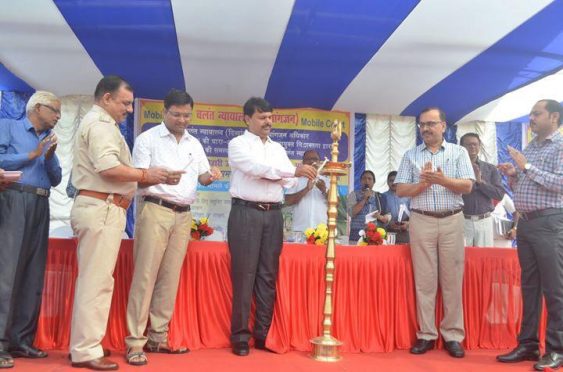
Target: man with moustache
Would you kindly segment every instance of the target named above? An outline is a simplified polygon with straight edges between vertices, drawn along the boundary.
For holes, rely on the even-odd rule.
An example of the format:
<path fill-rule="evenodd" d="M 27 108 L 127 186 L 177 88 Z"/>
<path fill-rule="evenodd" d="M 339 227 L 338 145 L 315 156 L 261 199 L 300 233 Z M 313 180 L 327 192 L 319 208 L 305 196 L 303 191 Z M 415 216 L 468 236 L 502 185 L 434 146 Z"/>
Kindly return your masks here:
<path fill-rule="evenodd" d="M 294 232 L 302 234 L 307 228 L 314 227 L 321 223 L 327 223 L 327 212 L 328 208 L 327 199 L 327 185 L 328 181 L 327 177 L 321 176 L 316 181 L 312 181 L 305 177 L 298 178 L 297 185 L 290 189 L 285 196 L 285 205 L 289 206 L 293 206 L 293 224 L 292 228 Z M 317 169 L 320 165 L 320 156 L 316 150 L 309 150 L 304 152 L 302 160 L 303 164 L 314 166 Z"/>
<path fill-rule="evenodd" d="M 249 345 L 250 333 L 248 326 L 252 296 L 255 295 L 256 303 L 254 331 L 255 347 L 259 349 L 266 349 L 266 338 L 272 319 L 275 296 L 275 287 L 279 264 L 279 257 L 283 242 L 283 219 L 281 211 L 283 204 L 283 188 L 290 188 L 296 184 L 296 177 L 305 177 L 311 180 L 316 179 L 316 169 L 310 165 L 293 166 L 282 146 L 269 137 L 272 126 L 272 108 L 268 102 L 262 98 L 253 97 L 246 102 L 243 109 L 245 122 L 249 128 L 243 134 L 232 139 L 228 146 L 228 157 L 231 170 L 230 192 L 232 197 L 232 206 L 228 221 L 228 241 L 231 258 L 231 274 L 233 293 L 231 335 L 232 350 L 235 355 L 244 356 L 249 355 Z"/>
<path fill-rule="evenodd" d="M 545 99 L 537 102 L 533 107 L 529 117 L 531 130 L 536 136 L 522 153 L 509 146 L 509 153 L 515 164 L 509 163 L 500 164 L 499 169 L 509 178 L 509 182 L 514 192 L 514 203 L 519 216 L 517 239 L 517 248 L 521 271 L 521 285 L 523 304 L 522 324 L 518 338 L 518 346 L 509 353 L 497 357 L 497 361 L 509 363 L 528 360 L 540 360 L 534 364 L 534 369 L 539 371 L 557 369 L 563 365 L 563 137 L 560 131 L 563 117 L 563 106 L 555 100 Z M 548 316 L 546 335 L 546 353 L 539 359 L 539 347 L 538 329 L 542 306 L 542 298 L 545 298 Z"/>
<path fill-rule="evenodd" d="M 146 169 L 152 166 L 169 167 L 167 183 L 147 187 L 140 183 L 138 195 L 143 197 L 136 225 L 134 248 L 134 272 L 130 290 L 127 311 L 127 326 L 129 333 L 125 340 L 127 346 L 126 361 L 132 365 L 143 365 L 149 361 L 143 351 L 179 354 L 189 352 L 185 346 L 172 350 L 168 344 L 168 327 L 174 308 L 180 276 L 190 236 L 192 218 L 190 205 L 195 201 L 197 184 L 208 185 L 222 177 L 220 170 L 216 167 L 211 168 L 203 148 L 199 141 L 187 132 L 187 128 L 190 122 L 194 103 L 192 97 L 185 91 L 172 89 L 164 99 L 164 119 L 162 123 L 144 132 L 137 137 L 133 152 L 133 162 L 135 167 Z M 145 337 L 145 330 L 150 317 L 150 326 Z"/>
<path fill-rule="evenodd" d="M 477 133 L 466 133 L 460 139 L 460 145 L 466 149 L 469 155 L 476 179 L 471 192 L 463 196 L 464 205 L 463 209 L 465 220 L 464 230 L 465 234 L 465 244 L 469 246 L 492 247 L 494 243 L 493 219 L 491 213 L 494 209 L 493 200 L 502 200 L 505 193 L 499 172 L 494 165 L 481 160 L 478 158 L 481 142 Z"/>
<path fill-rule="evenodd" d="M 30 98 L 26 106 L 26 116 L 19 120 L 0 120 L 0 167 L 8 171 L 21 171 L 22 175 L 19 182 L 6 185 L 7 189 L 0 194 L 0 235 L 3 241 L 0 255 L 0 368 L 13 367 L 14 363 L 12 357 L 43 358 L 47 356 L 46 352 L 33 347 L 41 302 L 47 254 L 50 216 L 49 203 L 50 188 L 60 183 L 62 176 L 60 164 L 55 152 L 57 145 L 57 139 L 53 129 L 61 116 L 61 102 L 54 94 L 44 91 L 37 91 Z"/>
<path fill-rule="evenodd" d="M 130 204 L 138 183 L 145 185 L 158 184 L 168 181 L 168 172 L 162 168 L 156 167 L 137 169 L 132 166 L 131 154 L 118 126 L 133 110 L 133 92 L 131 86 L 119 76 L 108 76 L 101 79 L 94 92 L 95 103 L 83 119 L 76 134 L 72 175 L 72 182 L 78 191 L 71 212 L 71 225 L 78 239 L 77 259 L 78 263 L 78 276 L 76 280 L 73 312 L 71 326 L 70 348 L 73 367 L 97 370 L 117 370 L 119 365 L 105 358 L 101 343 L 106 330 L 114 283 L 113 274 L 126 221 L 126 211 Z"/>
<path fill-rule="evenodd" d="M 440 332 L 445 342 L 445 348 L 451 357 L 463 358 L 465 354 L 462 344 L 465 335 L 463 318 L 462 287 L 464 268 L 464 238 L 463 229 L 464 223 L 462 194 L 470 193 L 474 179 L 474 174 L 467 151 L 462 146 L 445 142 L 446 118 L 445 113 L 437 107 L 430 107 L 421 112 L 417 121 L 424 143 L 406 152 L 401 162 L 396 179 L 398 197 L 411 197 L 410 242 L 414 273 L 417 303 L 417 316 L 420 329 L 417 333 L 417 341 L 409 351 L 414 354 L 423 354 L 434 347 L 438 334 L 435 323 L 436 319 L 435 305 L 438 282 L 441 288 L 444 306 L 444 317 L 440 325 Z"/>

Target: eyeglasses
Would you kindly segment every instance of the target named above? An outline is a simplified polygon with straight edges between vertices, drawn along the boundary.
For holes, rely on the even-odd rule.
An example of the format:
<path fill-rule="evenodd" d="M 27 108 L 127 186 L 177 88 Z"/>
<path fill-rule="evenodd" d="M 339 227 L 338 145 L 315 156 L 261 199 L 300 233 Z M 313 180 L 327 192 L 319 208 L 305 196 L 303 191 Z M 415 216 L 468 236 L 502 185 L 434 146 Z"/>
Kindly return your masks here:
<path fill-rule="evenodd" d="M 193 116 L 192 115 L 191 113 L 187 113 L 187 114 L 171 111 L 167 111 L 167 113 L 171 115 L 172 117 L 176 119 L 180 118 L 189 119 Z"/>
<path fill-rule="evenodd" d="M 39 104 L 39 105 L 47 108 L 53 112 L 54 113 L 60 115 L 61 113 L 62 112 L 58 109 L 55 109 L 55 108 L 49 105 L 43 104 Z"/>
<path fill-rule="evenodd" d="M 423 122 L 417 123 L 417 127 L 420 128 L 429 127 L 427 128 L 432 128 L 439 124 L 443 122 L 444 121 L 430 121 L 428 122 Z"/>

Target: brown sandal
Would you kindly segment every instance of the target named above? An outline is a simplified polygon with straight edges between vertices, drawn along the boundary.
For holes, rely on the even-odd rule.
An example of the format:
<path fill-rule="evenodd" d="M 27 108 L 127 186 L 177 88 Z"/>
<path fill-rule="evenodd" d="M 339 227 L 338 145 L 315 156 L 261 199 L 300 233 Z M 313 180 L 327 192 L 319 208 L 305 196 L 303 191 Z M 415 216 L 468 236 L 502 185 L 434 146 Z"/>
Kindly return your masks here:
<path fill-rule="evenodd" d="M 190 350 L 186 347 L 181 347 L 177 349 L 170 349 L 167 343 L 168 342 L 157 342 L 149 340 L 146 344 L 144 348 L 145 351 L 154 353 L 177 354 L 181 354 L 188 353 Z"/>

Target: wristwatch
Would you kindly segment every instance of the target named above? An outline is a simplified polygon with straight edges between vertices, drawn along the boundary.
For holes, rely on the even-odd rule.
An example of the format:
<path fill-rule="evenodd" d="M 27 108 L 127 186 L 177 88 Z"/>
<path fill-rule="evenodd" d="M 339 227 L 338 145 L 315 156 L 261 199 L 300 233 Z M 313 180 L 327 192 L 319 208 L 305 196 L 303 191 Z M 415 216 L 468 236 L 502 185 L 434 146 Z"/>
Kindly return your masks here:
<path fill-rule="evenodd" d="M 523 172 L 525 173 L 530 169 L 532 165 L 530 163 L 526 163 L 524 166 L 524 168 Z"/>

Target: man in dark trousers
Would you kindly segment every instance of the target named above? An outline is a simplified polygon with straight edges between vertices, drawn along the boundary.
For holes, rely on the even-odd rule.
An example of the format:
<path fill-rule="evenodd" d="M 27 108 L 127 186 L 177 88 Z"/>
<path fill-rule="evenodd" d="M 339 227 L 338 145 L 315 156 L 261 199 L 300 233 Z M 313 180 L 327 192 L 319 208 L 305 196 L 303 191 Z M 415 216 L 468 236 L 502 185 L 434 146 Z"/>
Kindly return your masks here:
<path fill-rule="evenodd" d="M 50 187 L 59 185 L 62 177 L 61 168 L 55 152 L 57 145 L 57 138 L 52 130 L 61 116 L 61 102 L 53 93 L 42 91 L 38 91 L 30 97 L 26 107 L 26 116 L 19 120 L 0 120 L 0 167 L 7 171 L 21 171 L 22 175 L 20 180 L 7 186 L 6 190 L 0 193 L 0 235 L 3 242 L 0 251 L 0 368 L 8 368 L 14 365 L 12 357 L 43 358 L 47 356 L 45 352 L 33 347 L 41 302 L 47 253 L 50 217 L 49 204 Z"/>
<path fill-rule="evenodd" d="M 248 355 L 250 334 L 248 323 L 253 292 L 256 300 L 255 324 L 253 333 L 257 349 L 266 349 L 265 341 L 272 319 L 279 259 L 283 241 L 283 220 L 281 210 L 283 203 L 283 188 L 289 188 L 295 185 L 297 181 L 296 177 L 305 177 L 311 180 L 316 179 L 316 169 L 310 165 L 294 166 L 289 159 L 284 148 L 269 137 L 272 126 L 272 108 L 268 102 L 261 98 L 251 98 L 244 104 L 244 119 L 248 129 L 241 135 L 231 140 L 228 147 L 228 157 L 231 170 L 230 189 L 232 204 L 228 222 L 228 241 L 231 258 L 231 274 L 233 293 L 231 340 L 233 353 L 240 356 Z"/>
<path fill-rule="evenodd" d="M 533 367 L 540 371 L 550 368 L 554 370 L 563 365 L 563 137 L 559 130 L 562 122 L 563 106 L 555 100 L 541 100 L 534 105 L 530 114 L 530 128 L 536 136 L 522 153 L 509 146 L 509 152 L 516 166 L 511 163 L 499 164 L 499 170 L 509 177 L 509 182 L 514 192 L 514 202 L 519 216 L 517 240 L 518 255 L 521 268 L 521 284 L 523 304 L 523 316 L 517 347 L 509 353 L 496 357 L 501 362 L 518 362 L 526 360 L 539 360 L 539 346 L 538 329 L 543 296 L 547 306 L 548 318 L 546 334 L 546 353 Z"/>

